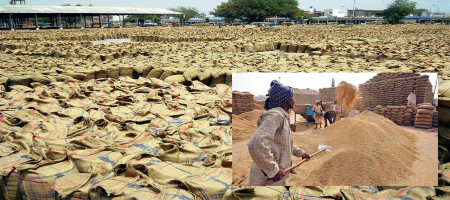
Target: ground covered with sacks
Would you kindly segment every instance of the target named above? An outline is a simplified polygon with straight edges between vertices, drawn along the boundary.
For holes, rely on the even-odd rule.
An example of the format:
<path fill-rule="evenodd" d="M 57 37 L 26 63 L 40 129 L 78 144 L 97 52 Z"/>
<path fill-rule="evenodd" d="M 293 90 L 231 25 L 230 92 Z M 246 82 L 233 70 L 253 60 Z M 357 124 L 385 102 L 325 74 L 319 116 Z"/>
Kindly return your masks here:
<path fill-rule="evenodd" d="M 21 86 L 13 86 L 11 92 L 2 93 L 0 131 L 0 166 L 2 199 L 47 199 L 61 196 L 76 199 L 99 198 L 109 196 L 119 199 L 195 199 L 220 199 L 231 185 L 231 103 L 231 87 L 221 84 L 211 88 L 197 81 L 188 86 L 177 84 L 170 85 L 158 79 L 134 79 L 125 77 L 118 80 L 108 79 L 100 79 L 83 82 L 57 82 L 46 85 L 33 83 L 31 87 Z"/>

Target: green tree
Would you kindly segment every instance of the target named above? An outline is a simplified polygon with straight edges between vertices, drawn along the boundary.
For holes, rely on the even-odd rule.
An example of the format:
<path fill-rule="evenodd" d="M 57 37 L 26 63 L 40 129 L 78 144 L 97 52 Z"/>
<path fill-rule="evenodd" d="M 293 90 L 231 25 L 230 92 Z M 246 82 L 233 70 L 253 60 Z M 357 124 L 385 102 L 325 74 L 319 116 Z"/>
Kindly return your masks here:
<path fill-rule="evenodd" d="M 302 11 L 298 7 L 298 0 L 228 0 L 228 2 L 224 2 L 217 6 L 210 14 L 220 17 L 224 17 L 228 19 L 240 19 L 247 22 L 252 22 L 263 21 L 265 18 L 278 16 L 279 17 L 285 17 L 293 19 L 297 19 L 302 15 Z"/>
<path fill-rule="evenodd" d="M 140 18 L 139 22 L 142 24 L 144 21 L 149 20 L 153 20 L 153 22 L 158 23 L 161 21 L 160 17 L 159 17 L 156 15 L 141 15 Z M 124 22 L 135 23 L 137 18 L 138 17 L 134 15 L 131 15 L 127 16 L 124 20 Z"/>
<path fill-rule="evenodd" d="M 203 18 L 207 15 L 205 13 L 201 13 L 197 8 L 191 7 L 186 7 L 180 6 L 176 8 L 170 8 L 168 9 L 176 12 L 180 12 L 184 14 L 186 19 L 195 18 Z"/>
<path fill-rule="evenodd" d="M 84 6 L 81 4 L 77 4 L 74 6 Z"/>
<path fill-rule="evenodd" d="M 65 4 L 60 5 L 62 6 L 71 6 L 71 4 L 67 4 L 69 3 Z"/>
<path fill-rule="evenodd" d="M 390 3 L 386 9 L 382 11 L 382 14 L 385 20 L 392 24 L 397 24 L 406 16 L 416 11 L 416 2 L 414 2 L 407 0 L 394 0 L 394 1 Z"/>

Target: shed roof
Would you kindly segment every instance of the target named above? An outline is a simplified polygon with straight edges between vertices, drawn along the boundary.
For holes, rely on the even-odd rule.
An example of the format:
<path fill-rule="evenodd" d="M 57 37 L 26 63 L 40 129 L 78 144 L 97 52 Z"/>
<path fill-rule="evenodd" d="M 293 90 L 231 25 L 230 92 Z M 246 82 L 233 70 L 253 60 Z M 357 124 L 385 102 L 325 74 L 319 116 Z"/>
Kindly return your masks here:
<path fill-rule="evenodd" d="M 147 8 L 125 7 L 104 7 L 82 6 L 41 6 L 19 5 L 0 5 L 0 14 L 85 14 L 89 15 L 98 14 L 121 15 L 135 15 L 142 14 L 140 15 L 158 14 L 181 15 L 182 13 L 160 8 Z"/>

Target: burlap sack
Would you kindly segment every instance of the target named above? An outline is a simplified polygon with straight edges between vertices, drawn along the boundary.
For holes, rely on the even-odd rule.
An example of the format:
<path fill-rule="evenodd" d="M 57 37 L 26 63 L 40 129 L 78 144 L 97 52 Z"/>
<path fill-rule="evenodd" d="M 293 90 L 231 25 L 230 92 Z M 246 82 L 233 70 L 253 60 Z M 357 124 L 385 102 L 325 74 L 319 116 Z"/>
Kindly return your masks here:
<path fill-rule="evenodd" d="M 226 190 L 226 194 L 225 192 L 223 199 L 225 200 L 238 199 L 246 200 L 255 199 L 288 199 L 290 195 L 288 190 L 284 187 L 279 186 L 261 187 L 252 187 L 248 186 L 244 187 L 240 186 L 241 187 L 238 187 Z"/>
<path fill-rule="evenodd" d="M 361 190 L 352 190 L 350 189 L 346 190 L 342 190 L 343 198 L 344 199 L 352 200 L 355 199 L 369 199 L 384 198 L 388 199 L 392 198 L 405 199 L 426 199 L 429 197 L 435 196 L 436 192 L 434 188 L 432 187 L 406 187 L 399 190 L 384 190 L 376 193 L 372 193 Z"/>

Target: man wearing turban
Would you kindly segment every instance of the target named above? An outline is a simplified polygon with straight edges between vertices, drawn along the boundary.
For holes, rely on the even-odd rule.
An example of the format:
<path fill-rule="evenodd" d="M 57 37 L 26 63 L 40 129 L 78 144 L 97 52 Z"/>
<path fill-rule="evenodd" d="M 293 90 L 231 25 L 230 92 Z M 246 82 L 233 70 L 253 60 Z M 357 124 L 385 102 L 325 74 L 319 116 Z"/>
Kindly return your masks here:
<path fill-rule="evenodd" d="M 275 80 L 271 82 L 268 97 L 265 102 L 264 108 L 267 110 L 264 114 L 260 116 L 257 123 L 258 127 L 248 144 L 248 149 L 253 162 L 251 166 L 249 179 L 249 185 L 258 185 L 269 179 L 273 179 L 271 186 L 281 186 L 286 184 L 285 182 L 290 174 L 285 174 L 283 170 L 292 166 L 292 159 L 291 154 L 304 159 L 309 159 L 309 155 L 301 149 L 293 145 L 288 110 L 293 108 L 295 102 L 293 97 L 294 95 L 292 88 L 286 86 Z"/>

